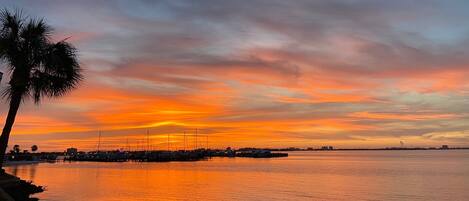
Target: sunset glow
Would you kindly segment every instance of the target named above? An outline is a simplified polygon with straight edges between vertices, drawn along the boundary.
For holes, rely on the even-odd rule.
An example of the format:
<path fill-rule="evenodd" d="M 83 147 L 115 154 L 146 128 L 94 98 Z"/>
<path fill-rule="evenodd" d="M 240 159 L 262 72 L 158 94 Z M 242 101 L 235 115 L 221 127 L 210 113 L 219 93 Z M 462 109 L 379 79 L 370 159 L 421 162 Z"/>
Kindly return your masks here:
<path fill-rule="evenodd" d="M 469 13 L 460 8 L 469 6 L 464 0 L 447 2 L 439 8 L 411 1 L 357 1 L 353 3 L 330 1 L 255 1 L 248 3 L 229 1 L 215 5 L 209 1 L 194 3 L 190 1 L 87 1 L 45 4 L 40 1 L 1 1 L 8 8 L 21 8 L 30 15 L 44 17 L 55 30 L 54 41 L 66 39 L 77 47 L 85 78 L 80 87 L 60 99 L 45 100 L 38 106 L 28 99 L 21 107 L 12 131 L 10 145 L 19 144 L 27 147 L 37 143 L 41 151 L 62 151 L 68 147 L 76 147 L 81 150 L 95 150 L 100 130 L 103 149 L 143 149 L 148 146 L 153 149 L 184 149 L 184 131 L 187 137 L 187 148 L 206 147 L 214 148 L 237 147 L 317 147 L 328 145 L 344 148 L 367 148 L 399 146 L 401 140 L 408 146 L 469 145 Z M 5 121 L 8 105 L 6 99 L 0 108 L 1 123 Z M 8 80 L 2 79 L 0 86 L 3 90 L 7 86 Z M 0 64 L 0 71 L 6 72 L 5 66 Z"/>

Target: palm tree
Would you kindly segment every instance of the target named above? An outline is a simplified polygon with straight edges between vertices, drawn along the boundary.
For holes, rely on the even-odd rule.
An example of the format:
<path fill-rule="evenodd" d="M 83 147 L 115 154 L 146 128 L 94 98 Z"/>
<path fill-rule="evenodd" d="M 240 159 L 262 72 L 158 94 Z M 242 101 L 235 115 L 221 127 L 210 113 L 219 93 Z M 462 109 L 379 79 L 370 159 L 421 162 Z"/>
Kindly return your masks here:
<path fill-rule="evenodd" d="M 21 151 L 20 146 L 18 145 L 14 145 L 12 151 L 14 153 L 20 153 Z"/>
<path fill-rule="evenodd" d="M 5 124 L 0 139 L 0 169 L 2 166 L 5 153 L 8 143 L 11 130 L 15 120 L 16 115 L 21 103 L 30 96 L 37 105 L 43 97 L 55 97 L 62 96 L 76 87 L 82 78 L 81 69 L 77 59 L 76 50 L 72 45 L 64 40 L 57 42 L 52 42 L 50 38 L 52 30 L 42 19 L 35 19 L 24 17 L 20 11 L 11 12 L 3 9 L 0 13 L 0 59 L 8 66 L 10 78 L 8 87 L 4 92 L 4 97 L 8 98 L 9 102 L 9 109 Z"/>
<path fill-rule="evenodd" d="M 37 151 L 38 150 L 38 146 L 36 145 L 32 145 L 31 148 L 31 150 L 33 153 Z"/>

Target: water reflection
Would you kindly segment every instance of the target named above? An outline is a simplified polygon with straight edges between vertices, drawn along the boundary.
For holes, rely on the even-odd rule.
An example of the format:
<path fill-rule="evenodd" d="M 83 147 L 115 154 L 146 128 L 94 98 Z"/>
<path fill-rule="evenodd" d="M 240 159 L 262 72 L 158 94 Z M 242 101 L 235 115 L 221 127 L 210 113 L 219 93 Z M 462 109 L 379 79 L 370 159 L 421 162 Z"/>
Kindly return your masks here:
<path fill-rule="evenodd" d="M 11 165 L 6 167 L 7 171 L 11 174 L 15 176 L 20 177 L 27 180 L 33 181 L 35 180 L 36 170 L 39 164 L 23 164 L 19 165 Z"/>
<path fill-rule="evenodd" d="M 214 158 L 210 161 L 157 163 L 105 163 L 79 162 L 50 164 L 46 163 L 37 165 L 8 167 L 7 171 L 25 179 L 30 179 L 40 185 L 46 185 L 48 191 L 37 195 L 49 201 L 76 200 L 98 201 L 151 200 L 292 200 L 464 200 L 468 197 L 469 179 L 469 151 L 399 151 L 377 152 L 292 152 L 289 158 L 273 159 L 224 158 Z"/>

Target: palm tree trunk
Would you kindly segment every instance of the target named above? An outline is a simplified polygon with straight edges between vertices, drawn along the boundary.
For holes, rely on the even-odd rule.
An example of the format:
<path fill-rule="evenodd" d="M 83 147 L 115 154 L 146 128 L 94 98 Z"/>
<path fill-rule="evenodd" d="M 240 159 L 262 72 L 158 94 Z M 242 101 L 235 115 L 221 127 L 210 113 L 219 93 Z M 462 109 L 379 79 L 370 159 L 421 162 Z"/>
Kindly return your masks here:
<path fill-rule="evenodd" d="M 0 168 L 2 168 L 7 147 L 11 130 L 15 120 L 16 115 L 20 105 L 22 97 L 21 93 L 16 92 L 12 94 L 10 101 L 10 107 L 2 133 L 0 137 Z"/>

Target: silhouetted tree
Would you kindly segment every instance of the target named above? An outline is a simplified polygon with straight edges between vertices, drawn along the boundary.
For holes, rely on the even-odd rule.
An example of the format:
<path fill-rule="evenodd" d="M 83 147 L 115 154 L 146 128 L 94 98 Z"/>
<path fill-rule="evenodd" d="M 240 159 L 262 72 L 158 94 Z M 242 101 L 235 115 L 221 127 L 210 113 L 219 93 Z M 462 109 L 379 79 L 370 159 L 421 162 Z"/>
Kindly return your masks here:
<path fill-rule="evenodd" d="M 38 146 L 37 145 L 33 145 L 32 147 L 31 145 L 31 150 L 33 153 L 37 151 L 38 150 Z"/>
<path fill-rule="evenodd" d="M 15 120 L 16 115 L 22 101 L 28 97 L 32 97 L 37 105 L 43 96 L 50 97 L 57 97 L 65 94 L 76 87 L 82 78 L 81 69 L 76 57 L 76 49 L 69 43 L 64 40 L 55 43 L 50 40 L 52 29 L 45 23 L 43 19 L 35 19 L 24 17 L 19 10 L 13 13 L 7 10 L 2 10 L 0 14 L 0 58 L 8 66 L 10 79 L 8 88 L 4 92 L 4 97 L 7 97 L 9 101 L 9 109 L 5 124 L 0 139 L 0 168 L 2 168 L 4 156 L 8 143 L 11 130 Z"/>
<path fill-rule="evenodd" d="M 12 151 L 14 153 L 20 153 L 21 150 L 19 145 L 14 145 Z"/>

